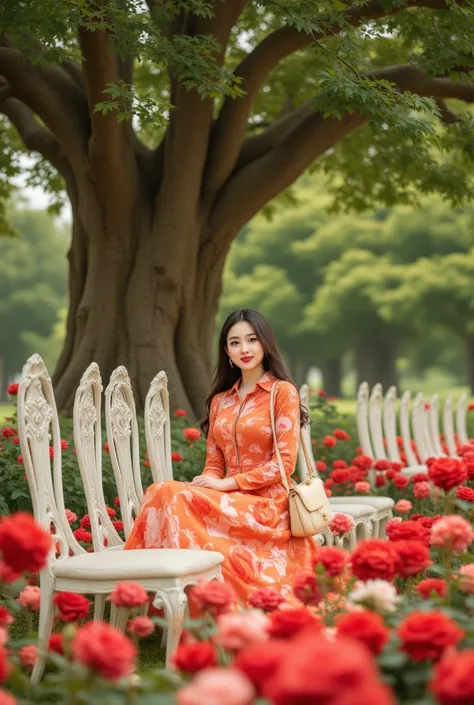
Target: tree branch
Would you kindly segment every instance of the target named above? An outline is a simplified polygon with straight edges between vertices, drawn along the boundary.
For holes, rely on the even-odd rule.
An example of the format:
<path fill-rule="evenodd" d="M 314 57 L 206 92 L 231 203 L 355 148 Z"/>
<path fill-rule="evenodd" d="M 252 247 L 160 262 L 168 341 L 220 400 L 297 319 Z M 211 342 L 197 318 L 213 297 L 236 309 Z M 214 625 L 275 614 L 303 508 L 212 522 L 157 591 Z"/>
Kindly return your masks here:
<path fill-rule="evenodd" d="M 268 202 L 295 181 L 312 162 L 350 133 L 369 120 L 371 116 L 358 113 L 344 116 L 341 120 L 332 117 L 324 119 L 321 112 L 317 111 L 297 121 L 290 131 L 285 131 L 272 149 L 235 173 L 223 189 L 211 214 L 209 231 L 216 233 L 229 232 L 230 242 L 234 234 Z M 369 74 L 370 78 L 390 81 L 401 90 L 440 100 L 453 98 L 470 103 L 474 103 L 474 83 L 454 82 L 447 78 L 430 78 L 425 71 L 409 65 L 389 67 Z M 229 244 L 225 237 L 221 247 L 227 248 Z"/>
<path fill-rule="evenodd" d="M 84 95 L 68 75 L 60 67 L 32 65 L 18 50 L 11 46 L 0 46 L 0 73 L 10 85 L 12 94 L 32 110 L 55 136 L 73 168 L 82 164 L 86 148 L 87 128 L 87 115 Z"/>
<path fill-rule="evenodd" d="M 71 175 L 70 166 L 58 142 L 52 133 L 38 122 L 32 110 L 15 98 L 8 98 L 0 107 L 0 112 L 7 116 L 18 132 L 25 146 L 28 150 L 38 152 L 48 161 L 52 164 L 65 179 L 69 179 Z"/>
<path fill-rule="evenodd" d="M 82 26 L 79 30 L 79 42 L 83 59 L 83 71 L 92 132 L 89 143 L 89 155 L 98 178 L 96 184 L 103 197 L 102 201 L 111 215 L 117 211 L 115 207 L 117 200 L 123 205 L 133 200 L 134 196 L 133 184 L 130 180 L 135 164 L 133 158 L 133 150 L 130 144 L 130 133 L 125 123 L 119 123 L 115 110 L 105 114 L 94 109 L 97 104 L 109 100 L 104 92 L 109 84 L 116 83 L 120 80 L 118 59 L 109 36 L 105 30 L 90 31 Z"/>
<path fill-rule="evenodd" d="M 212 199 L 229 177 L 236 165 L 245 136 L 248 120 L 254 99 L 263 82 L 275 67 L 286 57 L 316 42 L 339 33 L 342 27 L 335 23 L 322 31 L 309 34 L 299 31 L 294 27 L 285 26 L 268 35 L 236 68 L 235 74 L 242 79 L 241 87 L 245 92 L 245 96 L 235 99 L 226 99 L 213 129 L 209 153 L 210 157 L 207 168 L 206 191 L 207 198 Z M 411 7 L 438 9 L 447 9 L 447 0 L 409 0 L 405 6 L 401 4 L 388 10 L 383 0 L 369 0 L 368 3 L 349 8 L 343 15 L 344 20 L 355 27 L 368 21 L 395 14 Z M 329 24 L 329 18 L 321 17 L 319 22 L 324 26 Z M 461 5 L 465 0 L 458 0 Z"/>

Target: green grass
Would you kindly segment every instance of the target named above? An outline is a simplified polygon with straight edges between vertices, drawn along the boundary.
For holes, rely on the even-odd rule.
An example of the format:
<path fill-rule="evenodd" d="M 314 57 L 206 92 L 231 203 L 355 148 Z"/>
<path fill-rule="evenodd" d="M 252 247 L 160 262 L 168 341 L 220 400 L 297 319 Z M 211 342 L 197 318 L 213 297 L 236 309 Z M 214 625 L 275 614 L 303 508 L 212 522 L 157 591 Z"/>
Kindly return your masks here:
<path fill-rule="evenodd" d="M 7 404 L 0 404 L 0 423 L 3 423 L 4 419 L 10 416 L 11 416 L 14 411 L 15 407 L 11 405 Z"/>

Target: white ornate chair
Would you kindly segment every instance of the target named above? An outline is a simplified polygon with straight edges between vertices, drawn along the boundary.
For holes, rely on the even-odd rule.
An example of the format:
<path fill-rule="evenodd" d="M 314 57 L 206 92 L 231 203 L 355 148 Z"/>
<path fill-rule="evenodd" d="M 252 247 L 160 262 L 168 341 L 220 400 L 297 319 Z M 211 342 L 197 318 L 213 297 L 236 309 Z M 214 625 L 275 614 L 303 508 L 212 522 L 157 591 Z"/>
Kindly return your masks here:
<path fill-rule="evenodd" d="M 349 515 L 355 523 L 354 533 L 357 538 L 369 538 L 374 534 L 378 536 L 384 536 L 385 524 L 392 516 L 391 509 L 395 503 L 390 498 L 350 496 L 351 497 L 332 497 L 328 499 L 336 512 Z M 314 456 L 312 450 L 310 424 L 302 428 L 303 437 L 310 461 L 317 472 Z M 303 451 L 300 447 L 298 456 L 299 470 L 302 482 L 307 479 L 306 464 Z M 305 383 L 300 389 L 300 401 L 309 411 L 309 388 Z M 349 542 L 354 543 L 353 538 L 349 537 Z"/>
<path fill-rule="evenodd" d="M 165 372 L 161 371 L 153 379 L 146 397 L 144 413 L 145 432 L 149 463 L 154 482 L 167 481 L 173 480 L 173 472 L 171 454 L 170 414 L 169 405 L 168 380 Z"/>
<path fill-rule="evenodd" d="M 211 579 L 219 576 L 223 556 L 217 552 L 168 550 L 128 551 L 126 555 L 119 551 L 100 551 L 96 553 L 87 553 L 76 540 L 66 519 L 63 490 L 60 427 L 51 380 L 40 355 L 33 355 L 25 364 L 18 393 L 18 431 L 25 470 L 30 490 L 35 518 L 48 531 L 52 531 L 53 547 L 47 565 L 40 573 L 41 599 L 39 621 L 39 636 L 40 648 L 32 673 L 32 682 L 39 682 L 44 669 L 45 656 L 53 619 L 53 595 L 55 591 L 71 591 L 84 594 L 106 595 L 112 592 L 117 582 L 129 581 L 138 582 L 149 592 L 156 595 L 155 603 L 163 609 L 169 626 L 167 641 L 167 659 L 168 663 L 179 641 L 187 600 L 184 588 L 197 582 L 199 578 Z M 50 432 L 54 449 L 52 474 L 50 455 Z M 96 448 L 91 444 L 88 449 Z"/>
<path fill-rule="evenodd" d="M 457 446 L 454 429 L 453 412 L 453 406 L 452 395 L 448 394 L 445 399 L 443 411 L 443 429 L 446 443 L 451 457 L 457 457 Z"/>
<path fill-rule="evenodd" d="M 429 424 L 429 412 L 426 407 L 426 403 L 422 394 L 418 393 L 415 398 L 412 410 L 412 423 L 413 433 L 419 457 L 424 464 L 428 458 L 436 456 L 436 450 L 431 436 Z"/>
<path fill-rule="evenodd" d="M 456 415 L 456 428 L 459 441 L 461 445 L 469 445 L 469 439 L 467 431 L 467 425 L 466 421 L 467 411 L 467 400 L 468 398 L 466 393 L 463 393 L 460 397 L 458 401 Z"/>
<path fill-rule="evenodd" d="M 139 512 L 143 493 L 140 468 L 140 452 L 138 426 L 132 387 L 126 367 L 120 366 L 112 372 L 105 394 L 105 413 L 107 437 L 111 462 L 117 486 L 125 537 L 128 538 L 133 526 L 134 521 Z"/>
<path fill-rule="evenodd" d="M 430 408 L 428 414 L 428 418 L 429 430 L 435 457 L 442 457 L 446 455 L 443 449 L 440 436 L 439 423 L 439 399 L 438 394 L 434 394 L 431 399 L 430 404 Z"/>
<path fill-rule="evenodd" d="M 411 395 L 409 391 L 405 391 L 401 398 L 400 405 L 400 427 L 404 452 L 406 459 L 406 466 L 402 470 L 402 474 L 410 477 L 418 473 L 427 471 L 426 465 L 420 463 L 412 448 L 412 441 L 410 423 L 410 405 Z"/>

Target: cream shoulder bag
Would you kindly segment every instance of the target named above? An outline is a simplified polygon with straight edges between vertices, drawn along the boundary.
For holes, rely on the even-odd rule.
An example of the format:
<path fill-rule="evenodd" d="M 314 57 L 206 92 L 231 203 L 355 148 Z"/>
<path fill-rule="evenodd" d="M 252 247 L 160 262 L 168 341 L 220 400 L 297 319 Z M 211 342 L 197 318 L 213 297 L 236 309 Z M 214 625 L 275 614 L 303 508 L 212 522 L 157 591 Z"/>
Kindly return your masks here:
<path fill-rule="evenodd" d="M 312 536 L 321 532 L 327 527 L 333 516 L 332 509 L 327 497 L 322 480 L 316 476 L 315 471 L 309 458 L 302 433 L 300 431 L 300 441 L 308 471 L 308 479 L 297 485 L 289 486 L 277 441 L 275 414 L 275 395 L 278 382 L 276 382 L 271 389 L 270 402 L 270 411 L 275 451 L 277 456 L 283 486 L 287 490 L 289 498 L 289 507 L 290 527 L 292 535 L 296 537 L 305 537 Z"/>

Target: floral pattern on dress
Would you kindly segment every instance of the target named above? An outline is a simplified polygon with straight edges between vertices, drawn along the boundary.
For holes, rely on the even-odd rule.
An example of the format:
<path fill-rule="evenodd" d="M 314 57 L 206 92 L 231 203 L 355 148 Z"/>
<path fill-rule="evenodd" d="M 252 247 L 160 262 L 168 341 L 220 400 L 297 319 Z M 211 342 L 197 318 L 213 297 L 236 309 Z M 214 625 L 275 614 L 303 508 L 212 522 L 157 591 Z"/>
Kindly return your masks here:
<path fill-rule="evenodd" d="M 219 478 L 233 476 L 240 489 L 230 492 L 222 492 L 175 481 L 155 483 L 146 490 L 141 510 L 126 544 L 125 549 L 168 548 L 198 548 L 218 551 L 226 557 L 222 567 L 225 580 L 233 585 L 241 601 L 246 605 L 249 594 L 259 587 L 272 585 L 291 601 L 291 585 L 296 573 L 309 567 L 317 546 L 313 539 L 292 537 L 289 526 L 288 497 L 283 485 L 275 449 L 270 416 L 270 392 L 277 379 L 268 371 L 242 402 L 239 395 L 239 381 L 229 390 L 215 396 L 211 403 L 206 462 L 203 473 Z M 276 439 L 287 477 L 295 471 L 300 434 L 299 397 L 296 388 L 289 382 L 279 380 L 275 396 Z"/>

